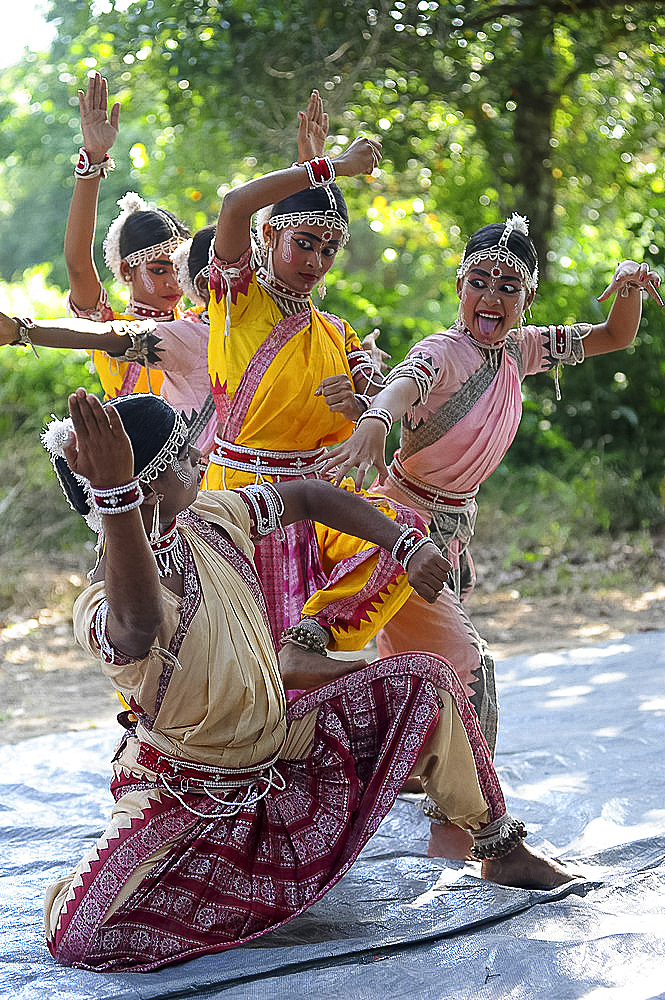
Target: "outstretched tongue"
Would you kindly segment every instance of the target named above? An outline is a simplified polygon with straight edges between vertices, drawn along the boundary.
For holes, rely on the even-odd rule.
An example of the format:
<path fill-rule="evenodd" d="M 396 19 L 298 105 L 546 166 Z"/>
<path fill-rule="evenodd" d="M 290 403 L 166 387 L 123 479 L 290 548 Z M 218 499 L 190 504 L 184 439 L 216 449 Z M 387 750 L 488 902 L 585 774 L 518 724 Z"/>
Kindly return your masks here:
<path fill-rule="evenodd" d="M 500 317 L 489 317 L 481 314 L 477 314 L 478 325 L 481 332 L 486 336 L 490 336 L 500 323 Z"/>

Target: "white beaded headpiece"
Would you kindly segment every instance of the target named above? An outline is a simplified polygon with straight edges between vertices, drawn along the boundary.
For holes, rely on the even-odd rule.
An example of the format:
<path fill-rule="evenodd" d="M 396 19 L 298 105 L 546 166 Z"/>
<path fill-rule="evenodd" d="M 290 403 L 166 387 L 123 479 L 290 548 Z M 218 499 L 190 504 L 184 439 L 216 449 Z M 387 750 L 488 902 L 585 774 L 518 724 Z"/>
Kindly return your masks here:
<path fill-rule="evenodd" d="M 458 278 L 463 279 L 471 268 L 483 261 L 489 260 L 500 261 L 518 273 L 522 279 L 528 291 L 535 291 L 538 284 L 538 266 L 536 265 L 532 273 L 524 262 L 513 252 L 508 247 L 508 240 L 512 232 L 518 232 L 528 237 L 529 233 L 529 226 L 528 219 L 524 216 L 514 213 L 505 222 L 503 231 L 497 244 L 480 250 L 464 258 L 460 264 L 456 274 Z"/>
<path fill-rule="evenodd" d="M 190 238 L 178 246 L 170 255 L 174 267 L 177 283 L 184 295 L 193 303 L 200 306 L 206 306 L 205 299 L 198 290 L 196 283 L 197 279 L 201 276 L 208 278 L 209 268 L 207 264 L 192 279 L 189 269 L 189 258 L 193 240 Z"/>
<path fill-rule="evenodd" d="M 269 224 L 276 230 L 287 228 L 297 228 L 303 225 L 321 226 L 327 229 L 335 229 L 340 231 L 340 246 L 344 246 L 348 242 L 349 232 L 347 223 L 334 209 L 326 211 L 307 212 L 307 211 L 276 215 L 269 218 Z"/>
<path fill-rule="evenodd" d="M 122 282 L 121 264 L 123 260 L 131 267 L 164 257 L 169 257 L 186 238 L 179 231 L 172 218 L 155 205 L 146 203 L 136 192 L 127 192 L 117 203 L 121 210 L 120 215 L 111 223 L 103 243 L 105 262 L 118 282 Z M 172 234 L 170 238 L 159 243 L 132 252 L 123 258 L 120 253 L 120 240 L 122 231 L 127 220 L 133 214 L 140 211 L 153 211 L 162 217 Z"/>

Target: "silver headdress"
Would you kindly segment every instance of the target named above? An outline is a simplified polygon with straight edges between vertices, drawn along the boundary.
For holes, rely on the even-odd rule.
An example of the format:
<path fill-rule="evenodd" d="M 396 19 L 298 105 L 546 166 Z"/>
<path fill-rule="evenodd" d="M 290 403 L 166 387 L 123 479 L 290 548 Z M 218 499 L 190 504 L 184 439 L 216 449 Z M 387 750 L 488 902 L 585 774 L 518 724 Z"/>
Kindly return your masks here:
<path fill-rule="evenodd" d="M 529 226 L 528 219 L 524 216 L 514 213 L 505 222 L 503 231 L 497 244 L 480 250 L 462 259 L 457 271 L 457 277 L 463 279 L 471 268 L 483 261 L 490 260 L 499 261 L 511 268 L 521 277 L 528 291 L 535 291 L 538 284 L 538 268 L 537 263 L 532 273 L 525 262 L 509 249 L 508 242 L 511 233 L 518 232 L 527 237 L 529 233 Z"/>
<path fill-rule="evenodd" d="M 121 264 L 123 260 L 131 267 L 164 257 L 169 257 L 186 238 L 180 232 L 171 217 L 153 204 L 147 204 L 136 192 L 127 192 L 117 203 L 121 210 L 120 214 L 110 225 L 103 243 L 105 262 L 118 282 L 122 282 Z M 123 258 L 120 253 L 120 239 L 123 228 L 129 216 L 140 211 L 153 211 L 161 217 L 172 234 L 167 240 L 132 252 Z"/>

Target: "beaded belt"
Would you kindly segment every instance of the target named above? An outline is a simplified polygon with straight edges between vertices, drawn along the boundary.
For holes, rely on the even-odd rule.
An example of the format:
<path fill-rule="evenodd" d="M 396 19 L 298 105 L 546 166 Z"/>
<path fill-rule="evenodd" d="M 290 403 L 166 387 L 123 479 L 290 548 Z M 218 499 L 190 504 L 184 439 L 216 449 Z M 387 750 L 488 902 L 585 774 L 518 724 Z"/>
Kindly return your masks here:
<path fill-rule="evenodd" d="M 308 451 L 294 452 L 271 451 L 245 447 L 225 441 L 215 435 L 214 448 L 209 457 L 211 463 L 261 475 L 304 477 L 312 477 L 318 475 L 327 453 L 324 447 Z"/>
<path fill-rule="evenodd" d="M 467 494 L 457 494 L 449 492 L 411 476 L 405 470 L 396 457 L 391 464 L 388 471 L 389 477 L 400 489 L 404 493 L 413 500 L 418 502 L 424 507 L 433 511 L 450 511 L 457 512 L 470 509 L 474 504 L 477 491 Z"/>
<path fill-rule="evenodd" d="M 277 756 L 258 765 L 240 770 L 200 764 L 190 761 L 183 761 L 164 754 L 147 744 L 141 742 L 136 761 L 157 774 L 161 784 L 182 806 L 195 815 L 206 819 L 223 818 L 232 818 L 244 809 L 252 808 L 268 794 L 272 788 L 281 791 L 287 786 L 284 777 L 275 767 Z M 212 811 L 201 811 L 181 797 L 186 793 L 202 795 L 216 804 Z"/>

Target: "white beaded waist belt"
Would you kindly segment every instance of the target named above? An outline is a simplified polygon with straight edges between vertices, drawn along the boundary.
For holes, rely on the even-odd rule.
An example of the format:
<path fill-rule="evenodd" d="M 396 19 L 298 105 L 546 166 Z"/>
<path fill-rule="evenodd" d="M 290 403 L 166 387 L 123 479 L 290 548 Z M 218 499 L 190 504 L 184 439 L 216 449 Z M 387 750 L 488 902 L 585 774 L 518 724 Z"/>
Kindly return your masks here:
<path fill-rule="evenodd" d="M 209 457 L 210 462 L 222 466 L 241 470 L 259 475 L 306 477 L 318 475 L 327 453 L 324 447 L 308 451 L 297 452 L 293 451 L 286 452 L 249 448 L 223 440 L 216 435 L 214 439 L 214 447 Z"/>
<path fill-rule="evenodd" d="M 405 471 L 398 458 L 394 458 L 388 470 L 389 477 L 402 492 L 423 507 L 430 510 L 454 513 L 462 513 L 471 510 L 475 504 L 477 490 L 466 494 L 456 494 L 411 476 Z"/>

